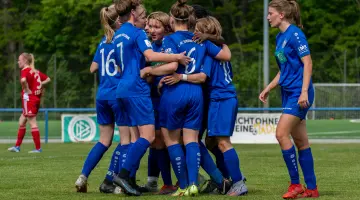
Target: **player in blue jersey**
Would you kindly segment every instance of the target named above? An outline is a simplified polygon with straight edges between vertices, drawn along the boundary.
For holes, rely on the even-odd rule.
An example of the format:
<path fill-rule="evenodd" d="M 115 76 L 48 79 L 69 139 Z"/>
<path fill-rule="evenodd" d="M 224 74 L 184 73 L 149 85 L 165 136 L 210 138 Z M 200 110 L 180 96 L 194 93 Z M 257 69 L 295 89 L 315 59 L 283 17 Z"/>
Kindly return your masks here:
<path fill-rule="evenodd" d="M 208 112 L 207 121 L 207 139 L 215 140 L 215 142 L 222 154 L 221 157 L 233 182 L 233 185 L 227 193 L 230 196 L 240 196 L 248 193 L 248 191 L 241 173 L 240 169 L 238 156 L 230 141 L 230 136 L 232 136 L 236 118 L 238 104 L 235 87 L 232 83 L 232 70 L 230 62 L 222 62 L 207 55 L 200 73 L 188 75 L 184 74 L 177 74 L 163 78 L 165 83 L 171 85 L 181 80 L 196 84 L 206 82 L 207 87 L 205 97 L 209 101 L 205 108 Z M 220 23 L 213 17 L 208 17 L 197 20 L 195 31 L 204 34 L 212 34 L 215 38 L 220 39 L 222 29 Z M 216 176 L 213 180 L 218 186 L 222 187 L 221 180 L 216 180 Z M 207 152 L 202 151 L 202 156 L 207 154 Z M 214 165 L 213 169 L 216 169 L 215 164 L 209 163 Z"/>
<path fill-rule="evenodd" d="M 104 181 L 99 188 L 101 192 L 108 193 L 120 193 L 120 188 L 116 188 L 112 181 L 114 173 L 118 173 L 119 158 L 120 158 L 122 152 L 130 142 L 130 135 L 125 116 L 123 114 L 119 108 L 116 99 L 114 95 L 120 76 L 118 69 L 115 62 L 115 56 L 112 42 L 115 30 L 119 28 L 120 24 L 116 10 L 114 5 L 102 8 L 100 12 L 100 18 L 105 33 L 105 37 L 101 41 L 98 47 L 91 66 L 90 68 L 90 72 L 98 71 L 100 83 L 98 88 L 96 100 L 97 120 L 100 130 L 100 140 L 95 145 L 89 153 L 85 161 L 81 174 L 75 184 L 78 192 L 87 192 L 87 180 L 91 172 L 111 145 L 114 131 L 114 123 L 118 124 L 121 135 L 121 141 L 116 148 L 113 154 L 109 169 Z"/>
<path fill-rule="evenodd" d="M 267 18 L 270 23 L 271 27 L 278 28 L 280 31 L 276 38 L 276 46 L 275 55 L 279 68 L 279 72 L 269 85 L 263 90 L 259 96 L 260 101 L 266 102 L 269 92 L 279 84 L 281 87 L 282 103 L 283 111 L 277 126 L 276 133 L 276 137 L 280 145 L 285 162 L 290 176 L 291 182 L 287 192 L 282 197 L 286 199 L 297 198 L 300 194 L 302 198 L 313 197 L 318 197 L 319 194 L 317 189 L 313 158 L 308 139 L 306 128 L 306 115 L 314 100 L 314 91 L 311 78 L 312 72 L 312 61 L 308 44 L 305 36 L 301 29 L 302 27 L 300 16 L 300 10 L 299 6 L 295 0 L 272 0 L 269 5 L 269 10 Z M 290 134 L 298 150 L 299 162 L 303 172 L 306 185 L 306 191 L 300 183 L 295 147 L 290 139 Z"/>
<path fill-rule="evenodd" d="M 163 91 L 160 103 L 160 124 L 166 145 L 168 149 L 172 165 L 179 182 L 179 188 L 177 192 L 172 195 L 176 196 L 188 195 L 191 196 L 198 194 L 197 182 L 200 159 L 200 153 L 198 141 L 198 134 L 201 127 L 203 110 L 203 102 L 202 89 L 200 85 L 187 83 L 185 82 L 171 86 L 164 86 L 161 91 Z M 186 5 L 186 0 L 178 0 L 172 7 L 170 12 L 172 29 L 176 32 L 164 38 L 163 45 L 164 51 L 170 54 L 186 51 L 188 56 L 192 59 L 190 63 L 186 65 L 180 65 L 177 68 L 177 73 L 183 73 L 190 74 L 200 72 L 200 67 L 202 64 L 206 54 L 208 54 L 219 59 L 228 60 L 231 58 L 231 53 L 226 44 L 222 49 L 207 41 L 203 44 L 197 44 L 192 39 L 193 33 L 189 32 L 189 28 L 195 20 L 193 7 Z M 186 158 L 179 142 L 181 128 L 183 131 L 183 141 L 186 148 Z"/>
<path fill-rule="evenodd" d="M 168 194 L 173 192 L 177 189 L 172 184 L 171 174 L 170 159 L 162 136 L 159 121 L 159 114 L 160 94 L 158 93 L 157 86 L 162 76 L 153 76 L 150 82 L 151 86 L 151 97 L 153 105 L 155 117 L 155 141 L 151 145 L 149 150 L 148 163 L 148 180 L 144 187 L 149 191 L 154 192 L 158 190 L 158 179 L 160 172 L 164 183 L 160 190 L 157 194 Z M 165 35 L 169 34 L 171 31 L 170 23 L 170 19 L 169 15 L 163 12 L 153 12 L 148 16 L 147 21 L 148 21 L 147 25 L 148 29 L 147 33 L 152 41 L 152 47 L 155 52 L 162 52 L 162 41 Z M 150 63 L 154 69 L 162 64 L 157 62 L 158 63 Z M 170 73 L 168 71 L 164 73 Z"/>
<path fill-rule="evenodd" d="M 127 21 L 122 24 L 121 28 L 116 31 L 114 39 L 116 62 L 121 70 L 121 76 L 116 91 L 116 96 L 120 107 L 124 109 L 129 118 L 129 126 L 138 126 L 140 137 L 132 146 L 129 150 L 124 164 L 118 176 L 114 177 L 114 183 L 121 187 L 126 194 L 135 195 L 142 195 L 135 184 L 131 183 L 130 171 L 138 164 L 155 137 L 154 118 L 154 113 L 150 95 L 150 88 L 147 82 L 140 77 L 140 70 L 145 67 L 146 60 L 150 62 L 173 62 L 177 64 L 179 62 L 186 65 L 190 59 L 182 53 L 172 55 L 154 52 L 151 43 L 148 39 L 145 31 L 134 26 L 139 19 L 139 9 L 141 4 L 141 0 L 123 0 L 116 2 L 115 7 L 119 16 L 121 21 Z"/>

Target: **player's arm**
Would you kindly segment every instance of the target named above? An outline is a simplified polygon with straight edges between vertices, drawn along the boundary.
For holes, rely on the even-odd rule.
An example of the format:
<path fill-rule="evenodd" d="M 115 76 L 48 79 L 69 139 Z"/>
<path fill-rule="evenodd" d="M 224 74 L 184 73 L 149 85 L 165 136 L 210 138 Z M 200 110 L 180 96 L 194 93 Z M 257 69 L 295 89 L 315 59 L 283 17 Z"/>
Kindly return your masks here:
<path fill-rule="evenodd" d="M 191 83 L 200 84 L 205 82 L 207 77 L 205 73 L 201 72 L 200 73 L 194 74 L 179 74 L 175 73 L 171 75 L 165 77 L 161 80 L 166 84 L 169 85 L 173 85 L 179 82 L 180 81 L 186 81 Z"/>
<path fill-rule="evenodd" d="M 194 34 L 193 40 L 198 43 L 202 43 L 206 40 L 208 40 L 212 42 L 216 45 L 219 46 L 221 46 L 226 43 L 225 42 L 224 38 L 221 35 L 220 38 L 217 38 L 216 36 L 209 34 L 197 32 L 195 33 Z"/>
<path fill-rule="evenodd" d="M 42 86 L 48 84 L 51 80 L 47 75 L 39 71 L 40 81 L 41 79 L 41 84 Z"/>
<path fill-rule="evenodd" d="M 190 61 L 192 59 L 184 54 L 187 52 L 183 52 L 178 54 L 168 54 L 155 52 L 151 49 L 149 49 L 144 52 L 144 56 L 146 57 L 147 61 L 152 62 L 166 62 L 168 63 L 173 62 L 177 62 L 183 65 L 187 65 Z"/>
<path fill-rule="evenodd" d="M 303 78 L 302 92 L 307 92 L 309 87 L 312 74 L 312 66 L 313 68 L 312 62 L 311 55 L 307 55 L 301 58 L 301 59 L 304 65 Z"/>
<path fill-rule="evenodd" d="M 29 88 L 27 81 L 25 77 L 21 78 L 20 81 L 21 85 L 24 90 L 25 93 L 30 94 L 32 93 L 30 89 Z"/>
<path fill-rule="evenodd" d="M 280 70 L 275 77 L 269 84 L 267 87 L 268 90 L 270 91 L 276 87 L 277 87 L 278 83 L 280 79 Z"/>
<path fill-rule="evenodd" d="M 205 43 L 204 43 L 206 47 L 207 53 L 209 55 L 213 58 L 218 59 L 216 60 L 226 61 L 230 61 L 231 59 L 231 52 L 229 48 L 226 44 L 223 44 L 221 49 L 217 46 L 211 42 L 209 41 L 205 41 Z"/>
<path fill-rule="evenodd" d="M 51 80 L 48 76 L 44 81 L 41 82 L 42 87 L 43 86 L 49 83 Z"/>
<path fill-rule="evenodd" d="M 90 73 L 95 73 L 98 69 L 98 65 L 99 67 L 98 63 L 94 62 L 93 61 L 90 67 Z"/>

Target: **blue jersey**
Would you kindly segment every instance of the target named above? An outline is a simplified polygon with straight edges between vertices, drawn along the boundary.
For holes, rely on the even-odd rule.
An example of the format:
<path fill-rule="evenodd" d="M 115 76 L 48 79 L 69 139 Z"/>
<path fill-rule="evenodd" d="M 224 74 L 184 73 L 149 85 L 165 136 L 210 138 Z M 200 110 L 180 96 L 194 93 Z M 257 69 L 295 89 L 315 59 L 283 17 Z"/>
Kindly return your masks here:
<path fill-rule="evenodd" d="M 305 36 L 301 29 L 294 25 L 290 25 L 285 32 L 278 34 L 276 38 L 276 48 L 275 55 L 278 65 L 280 69 L 280 76 L 279 85 L 286 91 L 292 91 L 296 92 L 301 91 L 302 87 L 303 79 L 303 73 L 304 65 L 302 62 L 301 58 L 305 56 L 310 54 L 309 47 Z M 312 88 L 312 81 L 310 81 L 309 87 Z"/>
<path fill-rule="evenodd" d="M 93 60 L 93 62 L 98 63 L 98 74 L 100 82 L 98 87 L 97 96 L 96 98 L 99 100 L 116 100 L 114 93 L 115 93 L 118 83 L 120 79 L 120 74 L 116 65 L 115 60 L 115 51 L 114 47 L 112 43 L 106 43 L 106 38 L 104 37 L 99 44 Z"/>
<path fill-rule="evenodd" d="M 154 79 L 153 83 L 151 85 L 151 97 L 154 98 L 160 98 L 160 96 L 158 92 L 157 87 L 160 81 L 163 76 L 156 76 Z M 163 52 L 162 45 L 162 43 L 158 43 L 154 42 L 152 44 L 153 51 L 156 52 Z M 154 66 L 160 65 L 164 63 L 158 62 L 152 62 L 151 65 Z"/>
<path fill-rule="evenodd" d="M 180 64 L 176 72 L 176 73 L 181 74 L 194 74 L 199 73 L 203 64 L 206 55 L 214 57 L 222 50 L 220 48 L 209 41 L 206 41 L 201 44 L 195 43 L 192 39 L 193 33 L 186 31 L 178 31 L 166 37 L 163 42 L 163 48 L 166 53 L 170 53 L 177 54 L 186 51 L 186 55 L 191 58 L 191 62 L 186 66 Z M 174 86 L 176 86 L 184 84 L 197 85 L 197 87 L 202 87 L 197 84 L 193 84 L 186 82 L 180 82 Z"/>
<path fill-rule="evenodd" d="M 232 71 L 231 64 L 230 62 L 223 62 L 215 59 L 209 56 L 208 55 L 205 59 L 203 67 L 201 68 L 201 72 L 205 73 L 208 78 L 207 83 L 208 88 L 206 90 L 210 99 L 226 99 L 234 97 L 236 97 L 236 90 L 232 82 L 233 75 Z"/>
<path fill-rule="evenodd" d="M 151 42 L 149 41 L 145 31 L 136 27 L 130 23 L 125 23 L 116 31 L 114 39 L 115 53 L 115 59 L 117 64 L 121 70 L 121 77 L 118 84 L 116 92 L 116 98 L 139 97 L 146 96 L 150 96 L 150 89 L 149 85 L 145 80 L 140 77 L 140 70 L 145 67 L 145 57 L 143 54 L 147 49 L 152 49 Z"/>

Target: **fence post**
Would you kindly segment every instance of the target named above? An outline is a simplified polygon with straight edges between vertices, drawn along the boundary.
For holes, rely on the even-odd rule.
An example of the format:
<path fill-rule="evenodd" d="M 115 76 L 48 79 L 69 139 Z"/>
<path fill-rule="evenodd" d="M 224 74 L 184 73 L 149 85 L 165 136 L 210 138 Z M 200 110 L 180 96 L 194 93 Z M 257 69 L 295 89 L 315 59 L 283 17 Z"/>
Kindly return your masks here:
<path fill-rule="evenodd" d="M 49 110 L 45 109 L 45 142 L 47 145 L 48 141 L 48 111 Z"/>

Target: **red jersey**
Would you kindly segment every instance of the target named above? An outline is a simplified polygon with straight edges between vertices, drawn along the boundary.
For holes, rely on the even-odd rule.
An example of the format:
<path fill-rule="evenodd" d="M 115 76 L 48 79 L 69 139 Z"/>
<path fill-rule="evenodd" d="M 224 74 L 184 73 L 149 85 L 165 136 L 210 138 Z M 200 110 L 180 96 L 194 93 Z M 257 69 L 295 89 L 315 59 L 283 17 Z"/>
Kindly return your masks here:
<path fill-rule="evenodd" d="M 42 91 L 42 81 L 46 80 L 49 77 L 38 70 L 33 69 L 29 67 L 21 70 L 21 74 L 20 79 L 25 78 L 26 78 L 27 83 L 30 90 L 32 94 L 30 94 L 28 95 L 30 100 L 40 100 Z M 24 88 L 22 88 L 22 97 L 24 93 Z"/>

